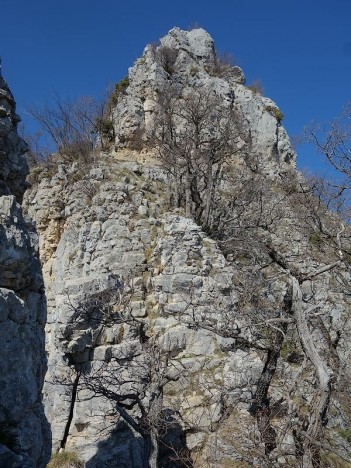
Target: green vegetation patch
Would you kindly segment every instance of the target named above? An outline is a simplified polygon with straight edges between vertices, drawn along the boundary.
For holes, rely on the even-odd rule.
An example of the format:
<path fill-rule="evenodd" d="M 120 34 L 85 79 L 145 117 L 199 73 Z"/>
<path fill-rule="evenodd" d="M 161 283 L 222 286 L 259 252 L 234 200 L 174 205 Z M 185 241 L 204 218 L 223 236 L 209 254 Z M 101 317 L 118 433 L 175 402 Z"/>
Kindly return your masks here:
<path fill-rule="evenodd" d="M 127 76 L 115 84 L 115 87 L 110 96 L 109 99 L 112 105 L 116 105 L 118 101 L 118 99 L 120 95 L 125 93 L 126 90 L 129 85 L 129 77 Z"/>
<path fill-rule="evenodd" d="M 309 240 L 310 244 L 318 248 L 320 248 L 323 242 L 323 240 L 321 234 L 317 232 L 314 232 L 309 238 Z"/>
<path fill-rule="evenodd" d="M 347 461 L 347 460 L 336 454 L 331 452 L 325 452 L 321 454 L 321 459 L 322 463 L 321 466 L 326 466 L 329 468 L 351 468 L 351 463 Z"/>

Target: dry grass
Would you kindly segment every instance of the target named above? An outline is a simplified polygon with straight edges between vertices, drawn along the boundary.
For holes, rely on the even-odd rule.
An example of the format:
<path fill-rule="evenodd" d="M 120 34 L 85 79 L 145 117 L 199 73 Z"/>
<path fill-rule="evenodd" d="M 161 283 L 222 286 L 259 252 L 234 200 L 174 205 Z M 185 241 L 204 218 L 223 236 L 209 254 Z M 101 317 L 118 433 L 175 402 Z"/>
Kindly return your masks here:
<path fill-rule="evenodd" d="M 47 468 L 84 468 L 84 461 L 80 460 L 78 456 L 75 452 L 71 452 L 61 451 L 62 452 L 57 452 L 53 454 Z"/>

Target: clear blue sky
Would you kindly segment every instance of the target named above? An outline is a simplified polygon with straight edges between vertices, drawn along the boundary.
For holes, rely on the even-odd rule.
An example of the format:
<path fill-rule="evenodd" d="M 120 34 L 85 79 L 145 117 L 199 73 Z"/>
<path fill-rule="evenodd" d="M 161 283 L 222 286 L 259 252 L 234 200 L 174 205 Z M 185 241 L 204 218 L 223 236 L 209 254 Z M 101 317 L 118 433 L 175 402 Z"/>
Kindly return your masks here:
<path fill-rule="evenodd" d="M 205 28 L 214 38 L 217 49 L 231 52 L 245 72 L 248 82 L 258 78 L 262 81 L 266 95 L 276 101 L 285 115 L 284 124 L 290 135 L 297 135 L 313 118 L 323 122 L 336 116 L 351 97 L 351 0 L 211 0 L 179 0 L 174 2 L 155 0 L 120 1 L 116 0 L 1 0 L 1 26 L 0 53 L 3 58 L 3 73 L 14 93 L 18 104 L 18 110 L 26 124 L 24 104 L 43 103 L 52 92 L 74 95 L 101 94 L 108 84 L 114 83 L 126 75 L 128 68 L 141 53 L 147 43 L 154 42 L 175 25 L 185 29 L 195 23 Z M 313 151 L 304 146 L 298 148 L 300 168 L 317 166 Z"/>

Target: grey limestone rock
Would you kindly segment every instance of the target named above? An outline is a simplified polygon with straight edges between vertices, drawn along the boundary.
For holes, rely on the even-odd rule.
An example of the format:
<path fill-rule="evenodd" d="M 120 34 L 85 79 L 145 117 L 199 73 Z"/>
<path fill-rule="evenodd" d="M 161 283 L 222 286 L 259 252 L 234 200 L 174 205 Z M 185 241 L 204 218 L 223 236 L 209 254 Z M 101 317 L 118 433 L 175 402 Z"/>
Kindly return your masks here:
<path fill-rule="evenodd" d="M 275 175 L 295 167 L 296 156 L 286 132 L 281 123 L 282 113 L 273 101 L 246 87 L 244 75 L 240 67 L 223 64 L 221 69 L 218 64 L 222 59 L 215 53 L 213 38 L 202 28 L 187 31 L 175 28 L 160 40 L 160 46 L 147 46 L 142 57 L 129 70 L 129 86 L 120 96 L 113 112 L 117 146 L 123 146 L 134 138 L 142 135 L 145 141 L 152 132 L 154 119 L 158 112 L 158 93 L 172 82 L 186 90 L 206 88 L 215 91 L 223 100 L 223 105 L 233 105 L 244 117 L 242 122 L 243 130 L 250 135 L 250 153 L 255 156 L 256 163 L 265 168 L 268 174 Z M 170 61 L 172 66 L 170 71 Z"/>

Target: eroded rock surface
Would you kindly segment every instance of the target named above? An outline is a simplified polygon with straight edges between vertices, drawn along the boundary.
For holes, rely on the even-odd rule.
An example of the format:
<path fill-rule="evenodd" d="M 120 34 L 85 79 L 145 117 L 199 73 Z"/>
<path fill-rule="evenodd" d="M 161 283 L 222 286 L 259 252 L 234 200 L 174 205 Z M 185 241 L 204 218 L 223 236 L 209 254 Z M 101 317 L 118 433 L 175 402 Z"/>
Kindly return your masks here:
<path fill-rule="evenodd" d="M 202 368 L 215 369 L 221 376 L 225 368 L 238 373 L 238 365 L 248 364 L 247 379 L 258 377 L 263 366 L 260 356 L 254 353 L 252 361 L 239 359 L 234 351 L 222 360 L 223 349 L 231 349 L 235 340 L 222 338 L 206 330 L 192 329 L 189 325 L 192 321 L 191 309 L 195 308 L 198 316 L 215 313 L 211 310 L 214 302 L 224 314 L 235 305 L 235 292 L 232 284 L 233 268 L 229 266 L 215 243 L 206 237 L 199 226 L 182 215 L 168 211 L 166 194 L 162 194 L 166 174 L 158 167 L 145 168 L 134 163 L 107 161 L 101 167 L 102 178 L 95 179 L 94 169 L 83 181 L 71 184 L 72 174 L 67 174 L 67 181 L 61 183 L 61 190 L 57 189 L 57 178 L 50 180 L 44 178 L 36 189 L 32 188 L 29 211 L 43 230 L 42 243 L 49 311 L 47 332 L 49 357 L 49 369 L 46 390 L 46 411 L 52 425 L 54 450 L 62 446 L 69 418 L 76 375 L 72 363 L 95 366 L 112 358 L 126 362 L 127 368 L 143 354 L 138 327 L 127 321 L 110 325 L 93 324 L 82 332 L 74 329 L 73 318 L 80 304 L 90 297 L 116 287 L 113 278 L 121 278 L 130 289 L 127 307 L 137 322 L 145 325 L 146 334 L 157 334 L 160 348 L 173 357 L 174 365 L 184 367 L 184 378 L 166 388 L 165 392 L 175 393 L 178 384 L 182 389 L 187 388 L 189 398 L 183 402 L 184 414 L 206 430 L 223 416 L 220 401 L 214 401 L 208 410 L 203 407 L 204 395 L 194 398 L 185 374 L 198 373 Z M 93 397 L 82 385 L 77 392 L 72 419 L 69 423 L 69 436 L 65 443 L 65 448 L 77 450 L 88 460 L 94 456 L 99 447 L 98 432 L 108 430 L 110 417 L 106 418 L 107 413 L 113 411 L 113 403 Z M 108 456 L 112 458 L 125 451 L 133 442 L 133 438 L 121 447 L 122 427 L 109 443 Z M 61 229 L 52 226 L 52 212 L 49 216 L 45 201 L 50 199 L 50 207 L 60 200 L 64 202 L 65 210 L 58 211 L 55 222 Z M 87 207 L 88 194 L 84 195 L 84 185 L 91 187 L 92 199 Z M 207 390 L 219 394 L 218 382 L 213 382 Z M 53 241 L 50 232 L 62 232 Z M 96 464 L 106 462 L 104 453 Z M 133 466 L 128 456 L 124 466 Z M 141 371 L 136 366 L 136 374 Z M 241 385 L 245 387 L 245 378 Z"/>

